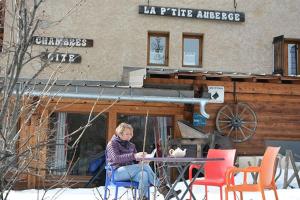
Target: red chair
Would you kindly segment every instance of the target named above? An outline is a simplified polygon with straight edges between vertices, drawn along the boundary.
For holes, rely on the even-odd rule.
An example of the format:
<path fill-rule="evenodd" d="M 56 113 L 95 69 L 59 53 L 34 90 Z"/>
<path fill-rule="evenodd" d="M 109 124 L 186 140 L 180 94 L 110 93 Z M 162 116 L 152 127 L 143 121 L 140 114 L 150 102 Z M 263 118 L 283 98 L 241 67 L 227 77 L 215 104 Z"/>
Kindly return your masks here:
<path fill-rule="evenodd" d="M 215 186 L 220 187 L 220 196 L 221 200 L 222 200 L 222 186 L 227 184 L 226 183 L 226 170 L 229 168 L 234 166 L 234 161 L 236 150 L 234 149 L 227 150 L 215 149 L 209 149 L 208 153 L 207 158 L 225 158 L 222 161 L 208 162 L 204 165 L 204 179 L 196 179 L 190 187 L 190 191 L 192 191 L 193 184 L 194 185 L 203 185 L 205 186 L 205 190 L 206 200 L 208 199 L 207 194 L 207 187 L 210 186 Z M 192 164 L 189 169 L 189 180 L 191 181 L 193 177 L 192 173 L 193 169 L 199 169 L 201 165 L 193 164 Z M 191 196 L 190 194 L 190 198 L 191 200 Z"/>

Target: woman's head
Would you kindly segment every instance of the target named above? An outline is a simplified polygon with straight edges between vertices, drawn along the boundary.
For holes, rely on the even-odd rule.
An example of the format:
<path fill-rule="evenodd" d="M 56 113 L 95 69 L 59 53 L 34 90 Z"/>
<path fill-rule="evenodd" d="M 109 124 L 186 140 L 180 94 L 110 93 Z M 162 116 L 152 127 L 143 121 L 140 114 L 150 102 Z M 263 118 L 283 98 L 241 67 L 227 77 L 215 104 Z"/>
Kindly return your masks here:
<path fill-rule="evenodd" d="M 128 141 L 133 137 L 133 127 L 129 124 L 125 123 L 121 123 L 121 125 L 120 123 L 116 129 L 116 135 L 120 137 L 120 139 Z"/>

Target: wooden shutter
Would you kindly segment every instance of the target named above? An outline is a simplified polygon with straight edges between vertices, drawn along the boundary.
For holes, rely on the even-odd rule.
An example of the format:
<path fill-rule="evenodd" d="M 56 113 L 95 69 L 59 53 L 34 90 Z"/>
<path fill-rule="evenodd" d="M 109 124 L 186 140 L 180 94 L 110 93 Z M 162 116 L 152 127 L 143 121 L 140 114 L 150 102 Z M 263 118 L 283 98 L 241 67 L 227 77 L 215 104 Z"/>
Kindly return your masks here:
<path fill-rule="evenodd" d="M 274 74 L 284 74 L 284 35 L 282 35 L 273 38 L 274 54 Z"/>

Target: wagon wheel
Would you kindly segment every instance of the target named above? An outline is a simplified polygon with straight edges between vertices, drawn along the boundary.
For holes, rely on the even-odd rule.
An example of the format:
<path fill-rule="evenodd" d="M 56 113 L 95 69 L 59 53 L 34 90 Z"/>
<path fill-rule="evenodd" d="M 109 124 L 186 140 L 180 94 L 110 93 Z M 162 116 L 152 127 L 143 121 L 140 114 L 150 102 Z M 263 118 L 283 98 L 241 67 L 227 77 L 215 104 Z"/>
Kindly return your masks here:
<path fill-rule="evenodd" d="M 257 118 L 255 113 L 248 104 L 244 103 L 236 103 L 232 104 L 228 104 L 222 107 L 218 112 L 216 119 L 216 126 L 218 131 L 229 137 L 231 137 L 234 142 L 243 142 L 251 138 L 255 133 L 257 125 Z"/>

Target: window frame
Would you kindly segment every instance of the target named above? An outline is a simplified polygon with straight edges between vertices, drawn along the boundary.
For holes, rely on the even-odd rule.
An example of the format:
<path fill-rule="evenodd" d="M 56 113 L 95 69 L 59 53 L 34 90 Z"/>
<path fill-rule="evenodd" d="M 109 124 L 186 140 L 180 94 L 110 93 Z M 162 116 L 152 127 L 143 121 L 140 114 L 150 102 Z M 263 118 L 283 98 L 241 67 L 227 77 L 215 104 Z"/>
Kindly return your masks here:
<path fill-rule="evenodd" d="M 284 76 L 299 76 L 300 74 L 300 61 L 299 63 L 300 55 L 300 48 L 299 50 L 300 44 L 300 39 L 298 38 L 285 38 L 284 35 L 281 35 L 273 38 L 273 74 L 280 74 Z M 289 75 L 288 60 L 288 45 L 290 44 L 297 44 L 298 46 L 298 55 L 297 70 L 298 74 L 293 75 Z"/>
<path fill-rule="evenodd" d="M 300 75 L 300 65 L 299 61 L 300 55 L 300 39 L 290 39 L 286 38 L 284 44 L 284 51 L 285 63 L 284 70 L 286 75 L 291 76 L 295 76 Z M 295 74 L 289 75 L 289 70 L 288 63 L 289 65 L 288 61 L 289 62 L 288 56 L 289 52 L 288 47 L 289 44 L 294 44 L 298 45 L 297 54 L 298 54 L 297 61 L 298 61 L 297 64 L 296 69 L 297 67 L 297 74 Z"/>
<path fill-rule="evenodd" d="M 56 110 L 50 115 L 58 115 L 58 113 L 66 113 L 65 126 L 66 130 L 65 134 L 69 134 L 74 131 L 69 132 L 69 125 L 70 123 L 67 116 L 69 114 L 74 115 L 84 115 L 88 117 L 91 113 L 87 111 L 78 111 L 72 109 L 67 111 L 61 110 Z M 72 170 L 68 171 L 69 169 L 73 168 L 75 163 L 69 163 L 69 161 L 74 161 L 73 159 L 69 160 L 67 154 L 65 158 L 66 160 L 66 167 L 68 174 L 69 175 L 66 176 L 75 178 L 80 177 L 92 177 L 92 175 L 86 174 L 72 174 Z M 105 142 L 104 149 L 105 151 L 108 141 L 109 141 L 108 136 L 109 115 L 109 112 L 104 112 L 101 114 L 105 116 L 105 131 L 103 135 L 105 139 Z M 58 173 L 54 170 L 48 169 L 48 165 L 47 168 L 46 176 L 56 177 L 60 177 L 64 175 Z M 53 151 L 52 153 L 48 147 L 46 150 L 47 157 L 46 158 L 46 166 L 51 160 L 51 152 L 53 155 Z M 55 130 L 55 135 L 51 135 L 57 138 L 57 131 L 58 131 L 55 123 L 59 122 L 57 118 L 54 124 L 53 122 L 52 124 L 50 120 L 49 123 L 50 124 L 55 126 L 49 128 Z M 56 148 L 56 146 L 61 144 L 54 143 L 52 147 Z M 92 113 L 93 117 L 97 115 L 97 113 Z M 64 147 L 64 152 L 65 151 L 70 151 Z M 72 141 L 67 141 L 68 145 Z M 70 137 L 70 135 L 63 136 L 67 138 L 66 136 Z M 98 130 L 95 134 L 99 134 Z M 78 133 L 79 133 L 80 136 L 80 130 Z M 99 144 L 99 141 L 96 143 Z M 64 172 L 62 171 L 62 173 L 66 173 Z M 74 136 L 75 135 L 71 136 L 74 137 Z M 72 166 L 71 167 L 71 168 L 68 167 Z M 79 148 L 81 147 L 76 147 Z"/>
<path fill-rule="evenodd" d="M 202 67 L 203 63 L 202 65 L 203 57 L 203 37 L 204 35 L 200 33 L 199 34 L 193 33 L 183 33 L 182 36 L 182 67 L 189 67 L 202 68 L 203 66 Z M 198 39 L 199 41 L 199 52 L 198 59 L 199 65 L 185 65 L 184 62 L 184 39 L 187 39 L 185 38 Z"/>
<path fill-rule="evenodd" d="M 169 32 L 162 32 L 148 31 L 147 48 L 147 66 L 168 66 L 169 64 L 169 42 L 170 36 Z M 151 63 L 150 60 L 150 37 L 165 37 L 166 39 L 166 40 L 165 55 L 164 63 L 163 64 L 159 64 Z"/>

